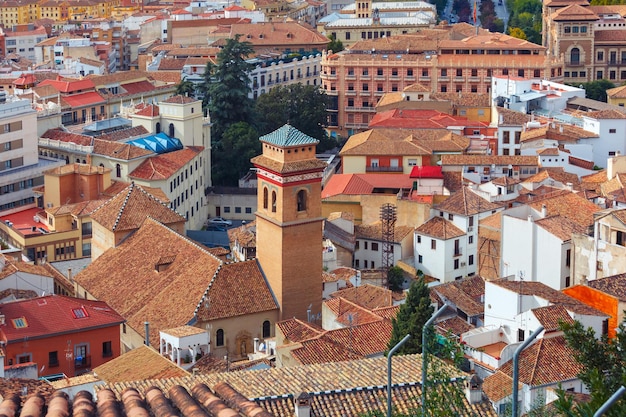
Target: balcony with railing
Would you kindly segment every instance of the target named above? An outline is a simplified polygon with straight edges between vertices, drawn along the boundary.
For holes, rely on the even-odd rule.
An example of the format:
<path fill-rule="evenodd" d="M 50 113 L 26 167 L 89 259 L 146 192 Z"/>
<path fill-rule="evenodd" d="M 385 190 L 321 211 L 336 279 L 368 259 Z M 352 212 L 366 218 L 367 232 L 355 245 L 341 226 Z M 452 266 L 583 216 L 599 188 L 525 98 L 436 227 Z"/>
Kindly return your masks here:
<path fill-rule="evenodd" d="M 578 60 L 566 60 L 565 63 L 566 66 L 573 67 L 578 67 L 583 66 L 586 64 L 582 61 Z M 615 64 L 614 62 L 613 65 Z"/>
<path fill-rule="evenodd" d="M 359 113 L 365 112 L 369 113 L 373 113 L 377 110 L 373 107 L 361 107 L 347 106 L 349 107 L 345 107 L 345 111 L 348 112 L 361 112 Z"/>
<path fill-rule="evenodd" d="M 403 167 L 395 166 L 367 166 L 366 168 L 366 172 L 395 172 L 402 173 L 403 171 Z"/>
<path fill-rule="evenodd" d="M 81 369 L 85 369 L 91 367 L 91 357 L 92 356 L 89 355 L 82 357 L 76 357 L 74 364 L 75 364 L 74 368 L 77 370 Z"/>

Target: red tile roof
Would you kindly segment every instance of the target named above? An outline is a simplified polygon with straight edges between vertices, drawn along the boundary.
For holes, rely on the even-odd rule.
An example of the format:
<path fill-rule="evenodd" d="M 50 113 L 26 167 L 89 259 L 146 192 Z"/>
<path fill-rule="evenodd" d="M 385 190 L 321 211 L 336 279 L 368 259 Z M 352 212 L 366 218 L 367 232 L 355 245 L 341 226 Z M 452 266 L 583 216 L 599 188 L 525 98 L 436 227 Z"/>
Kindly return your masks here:
<path fill-rule="evenodd" d="M 9 342 L 31 338 L 43 337 L 61 333 L 70 333 L 110 326 L 117 326 L 125 321 L 122 317 L 104 302 L 76 298 L 57 295 L 52 295 L 31 299 L 2 304 L 2 312 L 5 316 L 5 325 L 2 329 Z M 20 327 L 19 318 L 26 326 Z"/>
<path fill-rule="evenodd" d="M 407 189 L 412 188 L 413 182 L 409 175 L 401 174 L 335 174 L 330 179 L 322 191 L 322 198 L 326 198 L 341 194 L 348 195 L 366 195 L 371 194 L 378 189 L 382 189 L 393 190 L 402 188 Z"/>
<path fill-rule="evenodd" d="M 168 179 L 181 169 L 203 151 L 203 147 L 187 147 L 181 150 L 170 152 L 146 159 L 134 170 L 129 175 L 130 178 L 134 178 L 148 180 L 157 180 Z"/>
<path fill-rule="evenodd" d="M 62 97 L 70 106 L 74 108 L 76 107 L 91 106 L 104 103 L 107 101 L 101 96 L 96 92 L 88 92 L 84 93 L 78 94 Z"/>
<path fill-rule="evenodd" d="M 418 178 L 443 179 L 444 177 L 442 173 L 442 168 L 439 166 L 414 166 L 410 174 L 410 178 Z"/>
<path fill-rule="evenodd" d="M 75 276 L 75 281 L 97 299 L 105 301 L 125 318 L 129 326 L 144 337 L 144 322 L 149 320 L 151 327 L 151 344 L 155 346 L 159 345 L 159 330 L 173 328 L 189 323 L 193 318 L 200 302 L 222 262 L 199 245 L 191 241 L 151 218 L 147 218 L 139 229 L 118 246 L 108 250 Z M 258 289 L 242 285 L 231 288 L 231 294 L 225 299 L 221 300 L 211 297 L 212 302 L 230 302 L 230 296 L 236 296 L 238 290 L 254 291 Z M 168 263 L 157 271 L 155 267 L 166 260 Z"/>
<path fill-rule="evenodd" d="M 199 100 L 190 97 L 179 95 L 175 95 L 161 102 L 163 103 L 182 104 L 186 104 L 194 102 Z"/>
<path fill-rule="evenodd" d="M 466 234 L 451 222 L 441 217 L 437 216 L 432 218 L 415 229 L 416 234 L 428 236 L 443 240 L 447 240 L 463 236 Z"/>
<path fill-rule="evenodd" d="M 80 80 L 74 79 L 61 79 L 58 76 L 56 80 L 47 79 L 41 82 L 39 86 L 51 85 L 58 91 L 64 93 L 69 93 L 77 91 L 87 90 L 95 88 L 94 82 L 90 79 L 84 79 Z"/>
<path fill-rule="evenodd" d="M 490 202 L 481 197 L 472 191 L 467 187 L 462 187 L 462 189 L 453 194 L 436 207 L 437 210 L 443 211 L 466 216 L 473 215 L 485 212 L 493 211 L 503 207 L 499 204 Z"/>
<path fill-rule="evenodd" d="M 168 207 L 147 192 L 140 186 L 133 183 L 132 184 L 105 203 L 91 214 L 91 218 L 107 229 L 113 231 L 137 230 L 148 216 L 166 225 L 183 222 L 187 221 L 184 217 Z"/>
<path fill-rule="evenodd" d="M 156 89 L 154 85 L 148 81 L 140 81 L 136 82 L 124 84 L 123 83 L 122 88 L 129 94 L 135 94 L 148 92 L 152 91 Z"/>
<path fill-rule="evenodd" d="M 396 128 L 419 129 L 446 129 L 452 126 L 474 126 L 487 127 L 488 123 L 469 121 L 466 117 L 454 116 L 443 113 L 435 110 L 415 109 L 393 109 L 375 114 L 369 124 L 369 128 Z"/>

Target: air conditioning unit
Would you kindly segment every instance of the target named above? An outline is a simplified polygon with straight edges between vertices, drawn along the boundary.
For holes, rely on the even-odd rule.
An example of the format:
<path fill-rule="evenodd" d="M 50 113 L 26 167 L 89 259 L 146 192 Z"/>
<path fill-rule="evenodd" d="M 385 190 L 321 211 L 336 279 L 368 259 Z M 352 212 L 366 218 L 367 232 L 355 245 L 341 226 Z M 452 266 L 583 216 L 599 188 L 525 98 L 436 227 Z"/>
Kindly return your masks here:
<path fill-rule="evenodd" d="M 33 220 L 35 223 L 39 223 L 40 221 L 40 220 L 39 216 L 33 216 Z"/>
<path fill-rule="evenodd" d="M 466 262 L 460 262 L 460 266 L 463 267 L 467 266 L 466 265 Z"/>

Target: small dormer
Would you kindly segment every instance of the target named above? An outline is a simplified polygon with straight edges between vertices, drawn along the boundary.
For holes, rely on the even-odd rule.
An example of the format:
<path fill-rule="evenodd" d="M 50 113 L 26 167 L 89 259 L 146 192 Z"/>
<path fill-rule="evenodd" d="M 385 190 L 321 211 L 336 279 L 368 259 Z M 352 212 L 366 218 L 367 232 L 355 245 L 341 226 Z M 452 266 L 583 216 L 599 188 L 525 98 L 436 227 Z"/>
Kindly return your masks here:
<path fill-rule="evenodd" d="M 171 265 L 174 261 L 176 257 L 176 255 L 171 255 L 173 256 L 166 256 L 160 257 L 156 264 L 155 265 L 155 271 L 158 272 L 162 272 L 167 270 Z"/>

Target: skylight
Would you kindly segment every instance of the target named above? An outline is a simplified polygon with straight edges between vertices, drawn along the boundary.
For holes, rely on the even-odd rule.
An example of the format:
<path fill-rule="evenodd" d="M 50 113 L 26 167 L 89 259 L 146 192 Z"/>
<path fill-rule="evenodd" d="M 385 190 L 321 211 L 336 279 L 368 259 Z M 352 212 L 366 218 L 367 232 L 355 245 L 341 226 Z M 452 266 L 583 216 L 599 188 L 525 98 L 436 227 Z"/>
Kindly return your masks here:
<path fill-rule="evenodd" d="M 88 314 L 84 308 L 85 307 L 79 307 L 81 308 L 76 308 L 72 309 L 72 313 L 75 319 L 76 318 L 83 318 L 88 317 Z"/>
<path fill-rule="evenodd" d="M 25 328 L 29 326 L 25 317 L 21 317 L 19 318 L 12 319 L 13 326 L 17 329 L 20 328 Z"/>

